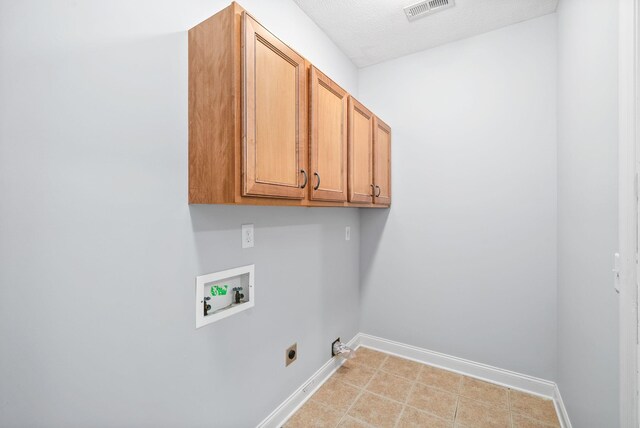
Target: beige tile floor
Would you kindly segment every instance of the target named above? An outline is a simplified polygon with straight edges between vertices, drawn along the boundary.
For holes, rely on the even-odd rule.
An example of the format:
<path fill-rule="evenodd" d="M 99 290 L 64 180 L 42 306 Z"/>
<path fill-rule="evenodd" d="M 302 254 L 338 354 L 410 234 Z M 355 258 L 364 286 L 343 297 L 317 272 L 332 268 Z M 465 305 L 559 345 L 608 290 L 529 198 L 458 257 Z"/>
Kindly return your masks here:
<path fill-rule="evenodd" d="M 333 427 L 348 428 L 372 427 L 389 428 L 422 427 L 447 428 L 537 428 L 560 427 L 553 402 L 550 400 L 527 394 L 458 374 L 361 347 L 357 351 L 357 357 L 344 364 L 285 424 L 285 428 Z"/>

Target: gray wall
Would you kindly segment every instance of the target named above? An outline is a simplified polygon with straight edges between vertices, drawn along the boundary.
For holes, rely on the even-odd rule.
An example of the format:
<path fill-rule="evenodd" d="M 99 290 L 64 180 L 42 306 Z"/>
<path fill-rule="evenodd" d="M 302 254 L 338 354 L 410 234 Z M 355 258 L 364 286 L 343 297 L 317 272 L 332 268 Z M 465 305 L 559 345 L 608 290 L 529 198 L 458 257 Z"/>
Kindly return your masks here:
<path fill-rule="evenodd" d="M 556 25 L 556 15 L 547 16 L 360 70 L 359 97 L 391 125 L 393 132 L 393 206 L 389 213 L 368 211 L 361 214 L 361 265 L 362 331 L 464 358 L 549 379 L 556 378 Z"/>
<path fill-rule="evenodd" d="M 613 287 L 612 262 L 617 246 L 617 48 L 618 44 L 617 1 L 561 0 L 558 8 L 559 32 L 558 160 L 559 258 L 558 284 L 559 344 L 559 386 L 574 426 L 582 428 L 617 427 L 619 422 L 618 407 L 618 302 Z"/>
<path fill-rule="evenodd" d="M 261 208 L 257 207 L 187 206 L 187 29 L 227 5 L 226 1 L 180 0 L 55 1 L 0 2 L 0 326 L 0 426 L 169 426 L 249 427 L 256 425 L 329 358 L 329 345 L 337 335 L 349 339 L 358 332 L 359 216 L 355 209 Z M 357 70 L 291 0 L 251 1 L 242 2 L 264 24 L 352 92 L 356 90 Z M 194 308 L 195 275 L 255 262 L 256 266 L 256 308 L 196 331 Z M 246 222 L 256 223 L 256 248 L 240 250 L 240 224 Z M 285 370 L 284 349 L 297 340 L 299 361 Z M 344 241 L 344 226 L 352 226 L 352 241 Z"/>
<path fill-rule="evenodd" d="M 617 301 L 611 285 L 611 255 L 616 247 L 617 2 L 561 0 L 558 13 L 358 71 L 323 33 L 289 0 L 242 2 L 265 25 L 370 106 L 394 128 L 393 210 L 316 209 L 187 205 L 187 29 L 226 5 L 225 0 L 48 1 L 0 2 L 0 338 L 0 426 L 254 426 L 327 360 L 327 344 L 337 336 L 350 339 L 358 330 L 505 368 L 558 381 L 575 427 L 617 426 Z M 194 276 L 249 263 L 256 263 L 257 307 L 199 330 L 194 330 Z M 240 250 L 240 224 L 256 224 L 256 248 Z M 297 340 L 300 359 L 288 369 L 283 368 L 284 349 Z M 352 241 L 343 241 L 345 225 L 352 226 Z"/>

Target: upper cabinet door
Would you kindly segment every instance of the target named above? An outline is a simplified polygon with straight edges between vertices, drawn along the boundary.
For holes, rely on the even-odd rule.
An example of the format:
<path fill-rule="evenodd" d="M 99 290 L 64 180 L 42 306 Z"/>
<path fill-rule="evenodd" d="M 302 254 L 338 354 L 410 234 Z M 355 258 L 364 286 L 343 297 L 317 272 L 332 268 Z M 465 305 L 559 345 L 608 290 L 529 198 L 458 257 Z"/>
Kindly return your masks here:
<path fill-rule="evenodd" d="M 302 171 L 304 167 L 306 136 L 305 116 L 306 76 L 305 60 L 279 40 L 244 12 L 243 17 L 243 67 L 244 109 L 243 144 L 243 195 L 303 199 L 305 191 L 302 187 L 306 180 Z"/>
<path fill-rule="evenodd" d="M 372 113 L 356 100 L 349 96 L 349 117 L 348 115 L 349 124 L 349 202 L 371 203 L 373 192 L 373 172 L 372 168 L 373 138 L 373 117 Z"/>
<path fill-rule="evenodd" d="M 389 205 L 391 202 L 391 128 L 385 123 L 375 116 L 374 121 L 374 185 L 375 189 L 374 200 L 375 204 Z"/>
<path fill-rule="evenodd" d="M 315 68 L 311 66 L 310 77 L 310 172 L 311 199 L 329 201 L 347 201 L 347 104 L 348 96 L 346 92 L 325 75 Z"/>

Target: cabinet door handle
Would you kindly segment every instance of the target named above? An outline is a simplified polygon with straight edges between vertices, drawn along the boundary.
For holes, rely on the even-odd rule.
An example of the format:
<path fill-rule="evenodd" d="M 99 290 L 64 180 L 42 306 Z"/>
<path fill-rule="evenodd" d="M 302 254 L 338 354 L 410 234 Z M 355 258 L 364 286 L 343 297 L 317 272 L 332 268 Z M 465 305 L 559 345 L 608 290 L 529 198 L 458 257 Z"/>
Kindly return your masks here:
<path fill-rule="evenodd" d="M 374 184 L 370 184 L 370 185 L 372 189 L 372 197 L 375 197 L 375 186 Z"/>
<path fill-rule="evenodd" d="M 375 196 L 375 197 L 379 197 L 381 193 L 381 189 L 380 186 L 376 185 L 374 186 L 376 187 L 378 191 L 376 195 Z"/>
<path fill-rule="evenodd" d="M 321 179 L 319 174 L 316 172 L 314 172 L 314 174 L 317 178 L 317 183 L 315 187 L 312 189 L 317 190 L 320 186 Z"/>
<path fill-rule="evenodd" d="M 300 172 L 301 173 L 304 175 L 304 183 L 300 186 L 303 190 L 305 188 L 308 182 L 308 177 L 306 171 L 303 169 L 301 169 Z"/>

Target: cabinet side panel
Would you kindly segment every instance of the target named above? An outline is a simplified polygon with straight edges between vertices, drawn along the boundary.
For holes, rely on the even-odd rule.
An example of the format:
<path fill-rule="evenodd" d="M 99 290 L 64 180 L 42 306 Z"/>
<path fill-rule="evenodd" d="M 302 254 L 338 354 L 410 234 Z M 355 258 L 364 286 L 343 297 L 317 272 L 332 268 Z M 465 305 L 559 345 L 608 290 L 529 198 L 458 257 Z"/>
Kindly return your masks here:
<path fill-rule="evenodd" d="M 234 159 L 236 142 L 234 112 L 233 79 L 234 70 L 233 61 L 233 7 L 228 7 L 190 30 L 189 35 L 189 203 L 231 203 L 234 199 Z"/>

